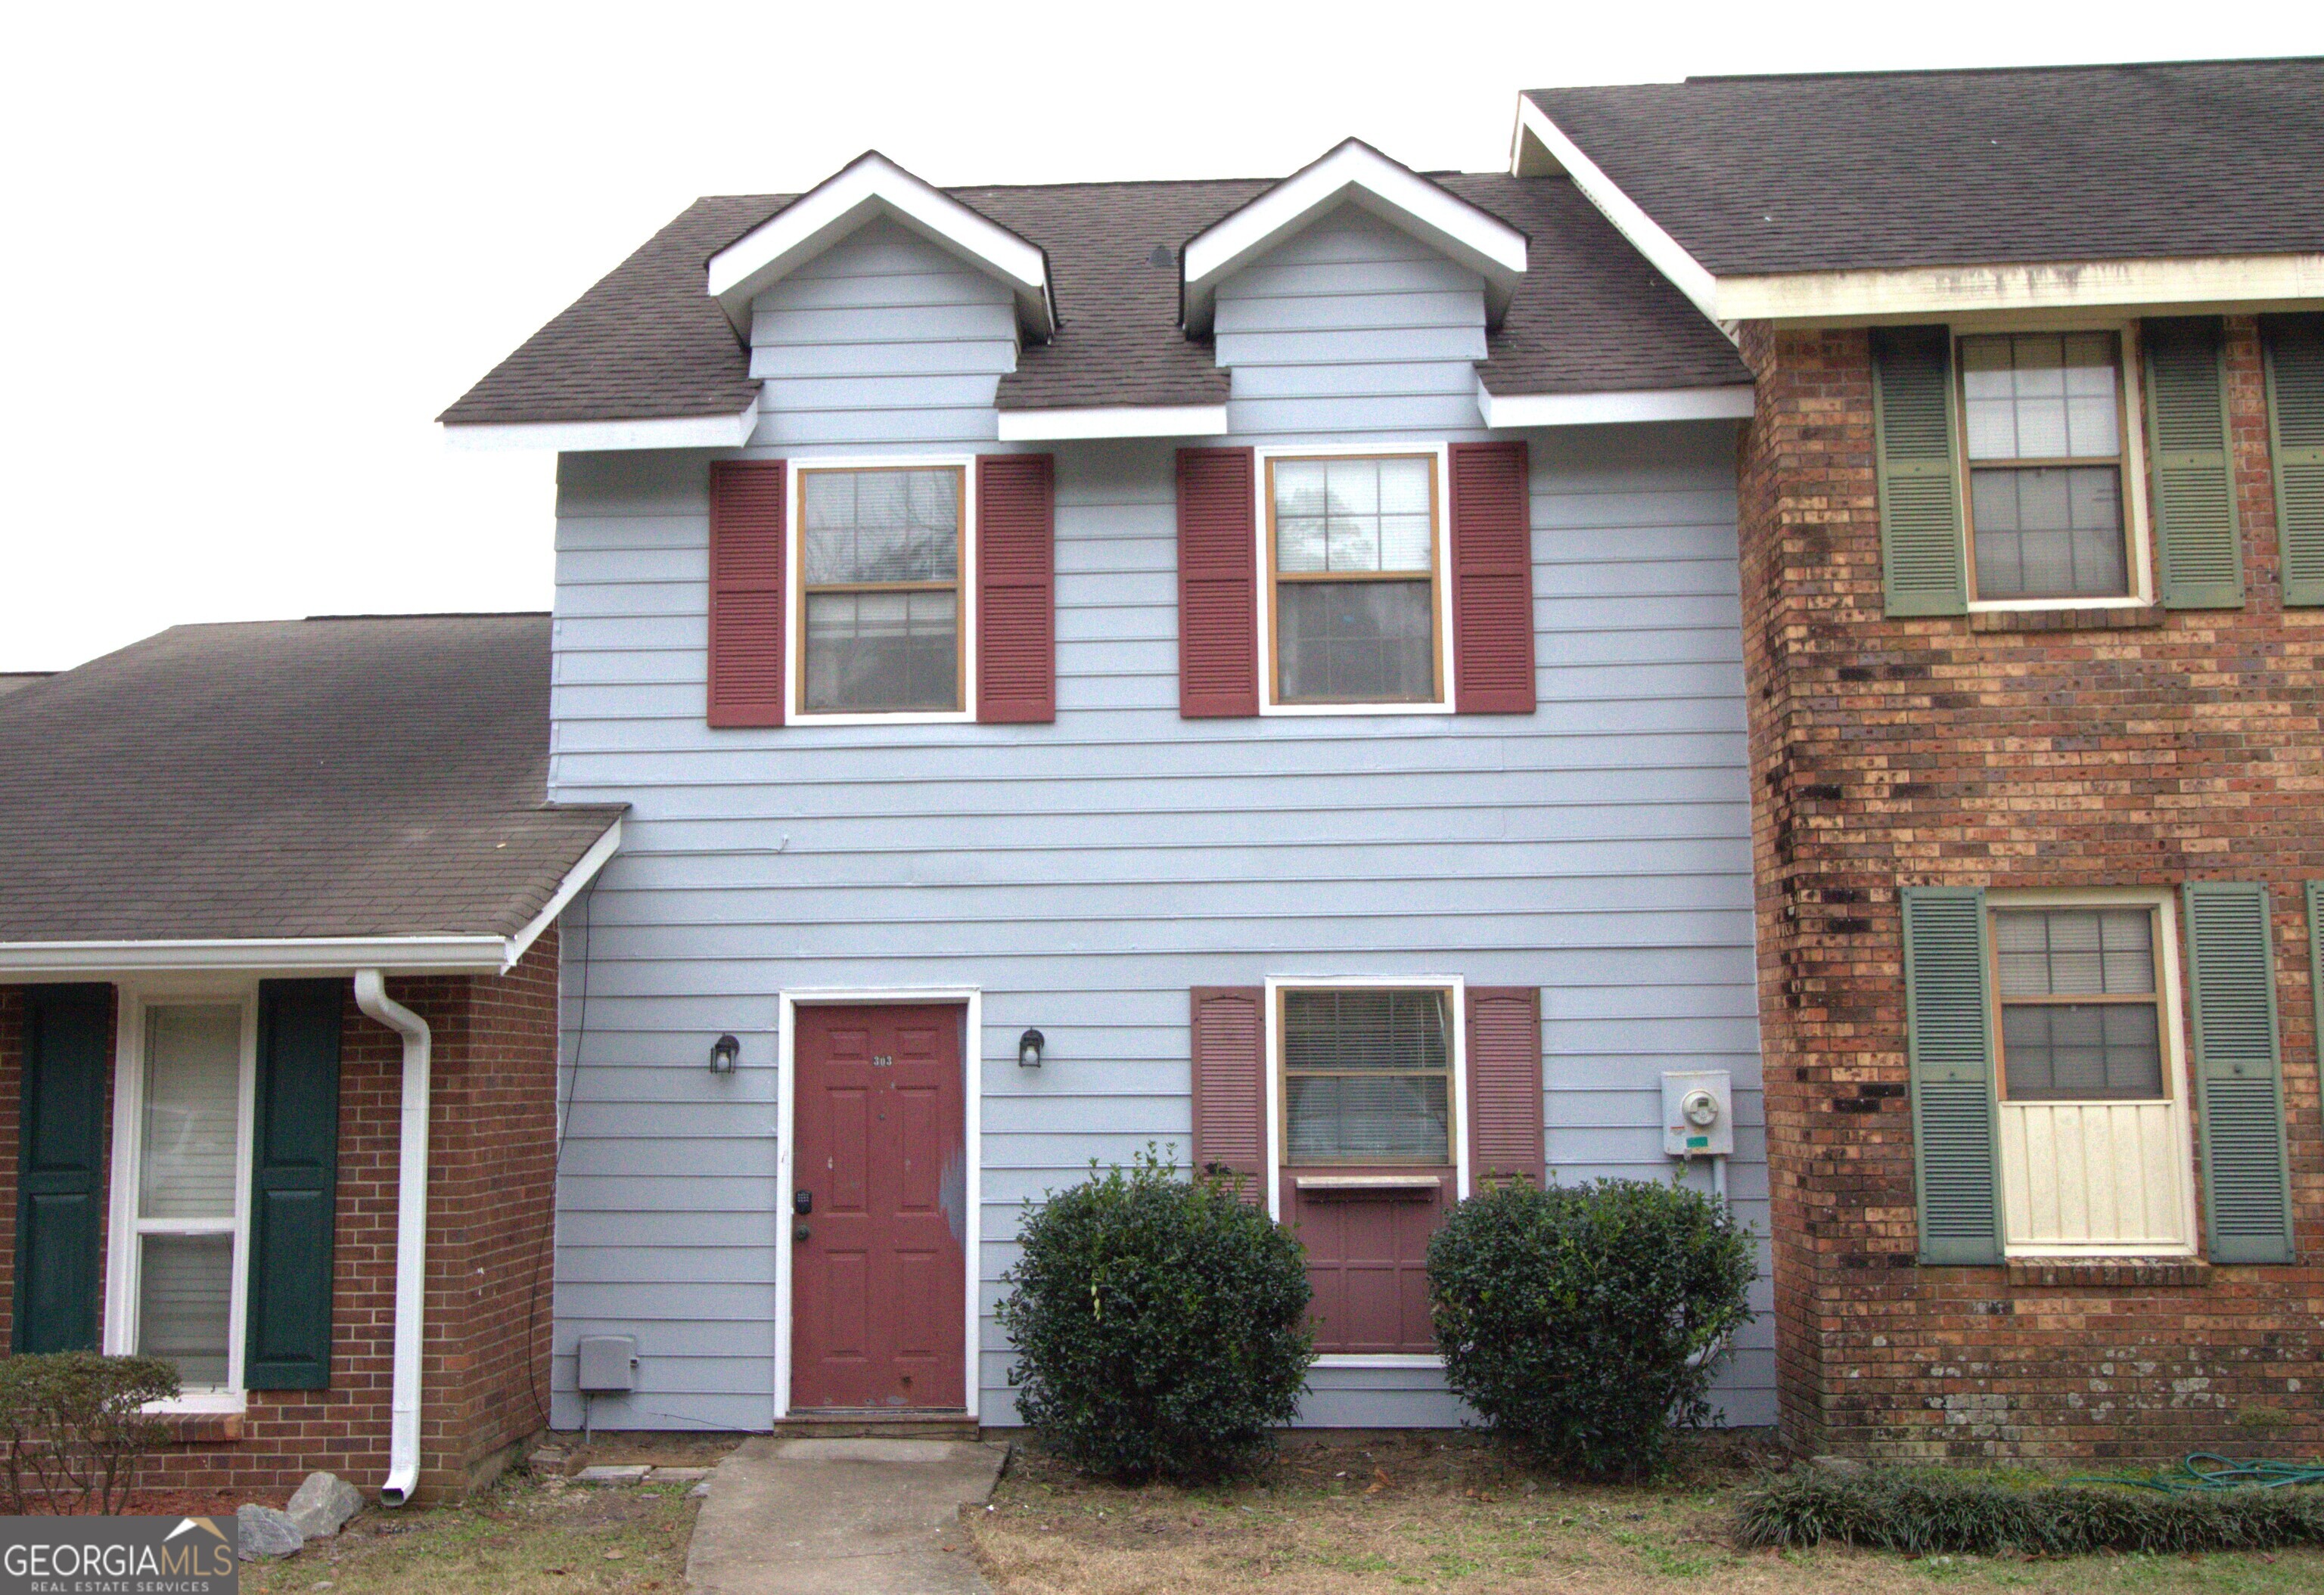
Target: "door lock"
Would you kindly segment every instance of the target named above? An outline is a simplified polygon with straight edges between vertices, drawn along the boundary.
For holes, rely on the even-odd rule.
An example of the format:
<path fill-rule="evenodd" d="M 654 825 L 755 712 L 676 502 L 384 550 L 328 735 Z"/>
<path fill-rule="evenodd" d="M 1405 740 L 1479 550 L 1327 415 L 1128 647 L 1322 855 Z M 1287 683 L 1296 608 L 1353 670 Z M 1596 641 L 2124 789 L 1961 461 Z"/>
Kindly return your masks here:
<path fill-rule="evenodd" d="M 813 1198 L 811 1191 L 805 1189 L 798 1189 L 794 1192 L 794 1212 L 802 1216 L 812 1214 L 813 1210 Z"/>
<path fill-rule="evenodd" d="M 794 1242 L 806 1243 L 810 1238 L 810 1226 L 804 1223 L 795 1224 L 794 1234 Z"/>

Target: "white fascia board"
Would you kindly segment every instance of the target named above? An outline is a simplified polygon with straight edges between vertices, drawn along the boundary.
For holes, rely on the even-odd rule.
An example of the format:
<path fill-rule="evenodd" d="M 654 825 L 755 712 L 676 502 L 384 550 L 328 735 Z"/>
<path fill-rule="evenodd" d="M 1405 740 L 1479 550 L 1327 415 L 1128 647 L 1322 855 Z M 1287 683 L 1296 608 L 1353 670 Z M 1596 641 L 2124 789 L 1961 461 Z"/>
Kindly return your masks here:
<path fill-rule="evenodd" d="M 1522 92 L 1518 99 L 1519 153 L 1524 137 L 1529 134 L 1626 239 L 1713 322 L 1734 318 L 1720 308 L 1718 280 L 1620 189 Z"/>
<path fill-rule="evenodd" d="M 1358 205 L 1485 277 L 1489 319 L 1497 324 L 1527 265 L 1526 239 L 1520 231 L 1356 140 L 1351 139 L 1189 241 L 1181 255 L 1185 330 L 1198 335 L 1210 330 L 1215 290 L 1221 282 L 1314 217 L 1345 199 Z"/>
<path fill-rule="evenodd" d="M 0 979 L 101 973 L 244 971 L 344 973 L 368 966 L 397 973 L 501 973 L 509 939 L 500 936 L 450 936 L 60 942 L 0 944 Z"/>
<path fill-rule="evenodd" d="M 1487 428 L 1496 429 L 1717 419 L 1748 419 L 1754 413 L 1754 389 L 1749 383 L 1697 388 L 1541 394 L 1494 395 L 1480 379 L 1477 398 Z"/>
<path fill-rule="evenodd" d="M 1045 340 L 1055 329 L 1056 319 L 1045 252 L 873 152 L 867 152 L 710 259 L 706 286 L 739 334 L 748 336 L 754 297 L 788 273 L 878 216 L 888 216 L 1006 283 L 1015 295 L 1019 322 L 1030 337 Z"/>
<path fill-rule="evenodd" d="M 502 973 L 511 969 L 522 958 L 540 935 L 556 919 L 619 849 L 622 836 L 622 823 L 617 816 L 600 837 L 568 871 L 546 905 L 523 929 L 506 942 L 503 954 Z"/>
<path fill-rule="evenodd" d="M 1086 439 L 1223 436 L 1229 431 L 1226 405 L 1128 406 L 1001 411 L 998 415 L 998 435 L 1000 441 L 1059 441 Z"/>
<path fill-rule="evenodd" d="M 655 449 L 737 448 L 748 443 L 758 421 L 756 401 L 735 414 L 646 419 L 500 424 L 443 424 L 441 429 L 447 447 L 459 450 L 542 450 L 581 453 Z"/>
<path fill-rule="evenodd" d="M 1720 280 L 1717 300 L 1727 319 L 1828 321 L 2024 311 L 2045 312 L 2196 306 L 2249 309 L 2324 300 L 2324 252 L 2167 259 L 2044 263 L 1735 276 Z"/>

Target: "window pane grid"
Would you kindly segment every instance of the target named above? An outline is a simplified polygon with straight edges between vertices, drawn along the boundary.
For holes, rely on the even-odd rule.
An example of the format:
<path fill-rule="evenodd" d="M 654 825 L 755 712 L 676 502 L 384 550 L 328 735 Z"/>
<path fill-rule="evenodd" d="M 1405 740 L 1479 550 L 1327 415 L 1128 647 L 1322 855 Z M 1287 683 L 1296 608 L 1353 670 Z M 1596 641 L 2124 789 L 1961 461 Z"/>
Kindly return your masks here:
<path fill-rule="evenodd" d="M 2122 597 L 2132 592 L 2123 505 L 2120 352 L 2114 334 L 2094 333 L 1972 336 L 1960 340 L 1963 432 L 1969 462 L 1969 508 L 1978 596 L 1982 599 Z"/>
<path fill-rule="evenodd" d="M 1442 990 L 1326 989 L 1285 991 L 1281 1000 L 1286 1157 L 1291 1163 L 1449 1162 L 1451 1154 L 1449 1003 Z"/>
<path fill-rule="evenodd" d="M 1276 697 L 1286 704 L 1430 703 L 1439 698 L 1435 568 L 1434 460 L 1429 456 L 1274 459 L 1269 466 Z"/>
<path fill-rule="evenodd" d="M 961 569 L 963 473 L 955 467 L 807 471 L 801 475 L 801 705 L 809 713 L 953 711 L 962 706 Z"/>
<path fill-rule="evenodd" d="M 2004 1095 L 2013 1101 L 2156 1101 L 2167 1098 L 2155 958 L 2154 917 L 2144 907 L 2000 910 L 1993 915 L 1994 953 L 2000 1017 Z"/>

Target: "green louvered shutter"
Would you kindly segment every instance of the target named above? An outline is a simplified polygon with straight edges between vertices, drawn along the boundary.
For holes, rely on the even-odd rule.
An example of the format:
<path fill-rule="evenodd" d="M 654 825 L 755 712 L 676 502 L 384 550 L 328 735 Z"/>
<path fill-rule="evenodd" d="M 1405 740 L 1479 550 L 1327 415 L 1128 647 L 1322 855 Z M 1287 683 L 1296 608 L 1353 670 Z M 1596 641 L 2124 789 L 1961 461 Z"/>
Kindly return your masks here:
<path fill-rule="evenodd" d="M 2290 605 L 2324 605 L 2324 316 L 2264 317 L 2272 452 L 2285 603 Z"/>
<path fill-rule="evenodd" d="M 2182 887 L 2191 991 L 2209 1249 L 2214 1263 L 2280 1263 L 2292 1260 L 2285 1120 L 2281 1088 L 2272 935 L 2268 890 L 2262 884 L 2202 881 Z"/>
<path fill-rule="evenodd" d="M 25 994 L 12 1350 L 22 1354 L 97 1349 L 104 1100 L 109 1073 L 106 1054 L 114 993 L 109 984 L 31 987 Z"/>
<path fill-rule="evenodd" d="M 261 987 L 252 1196 L 252 1245 L 244 1383 L 254 1390 L 319 1389 L 328 1386 L 338 1116 L 342 981 L 265 981 Z"/>
<path fill-rule="evenodd" d="M 1997 1156 L 1997 1120 L 1985 894 L 1980 888 L 1905 888 L 1902 893 L 1908 1056 L 1912 1083 L 1921 1262 L 1934 1265 L 1996 1264 L 2003 1260 Z"/>
<path fill-rule="evenodd" d="M 2310 945 L 2310 985 L 2319 1071 L 2324 1074 L 2324 882 L 2310 882 L 2307 888 L 2307 903 Z"/>
<path fill-rule="evenodd" d="M 2235 608 L 2245 603 L 2241 549 L 2235 511 L 2221 354 L 2222 323 L 2214 317 L 2148 320 L 2141 330 L 2145 361 L 2147 429 L 2154 500 L 2153 513 L 2161 567 L 2163 603 L 2169 608 Z"/>
<path fill-rule="evenodd" d="M 1876 328 L 1871 336 L 1875 383 L 1876 462 L 1881 529 L 1886 613 L 1891 615 L 1962 614 L 1968 608 L 1964 539 L 1955 454 L 1950 329 L 1942 327 Z"/>

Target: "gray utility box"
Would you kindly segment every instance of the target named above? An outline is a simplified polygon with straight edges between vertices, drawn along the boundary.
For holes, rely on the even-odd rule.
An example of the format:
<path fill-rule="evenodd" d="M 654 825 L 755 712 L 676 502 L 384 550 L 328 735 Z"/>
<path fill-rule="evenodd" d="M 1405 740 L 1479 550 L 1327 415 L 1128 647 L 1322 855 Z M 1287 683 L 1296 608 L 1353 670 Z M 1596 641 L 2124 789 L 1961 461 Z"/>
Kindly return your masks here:
<path fill-rule="evenodd" d="M 636 1388 L 638 1360 L 636 1337 L 625 1335 L 595 1335 L 580 1337 L 576 1344 L 576 1390 L 587 1394 L 631 1392 Z"/>
<path fill-rule="evenodd" d="M 1665 1146 L 1665 1156 L 1684 1157 L 1732 1156 L 1734 1149 L 1731 1075 L 1728 1071 L 1665 1072 L 1662 1076 Z"/>

